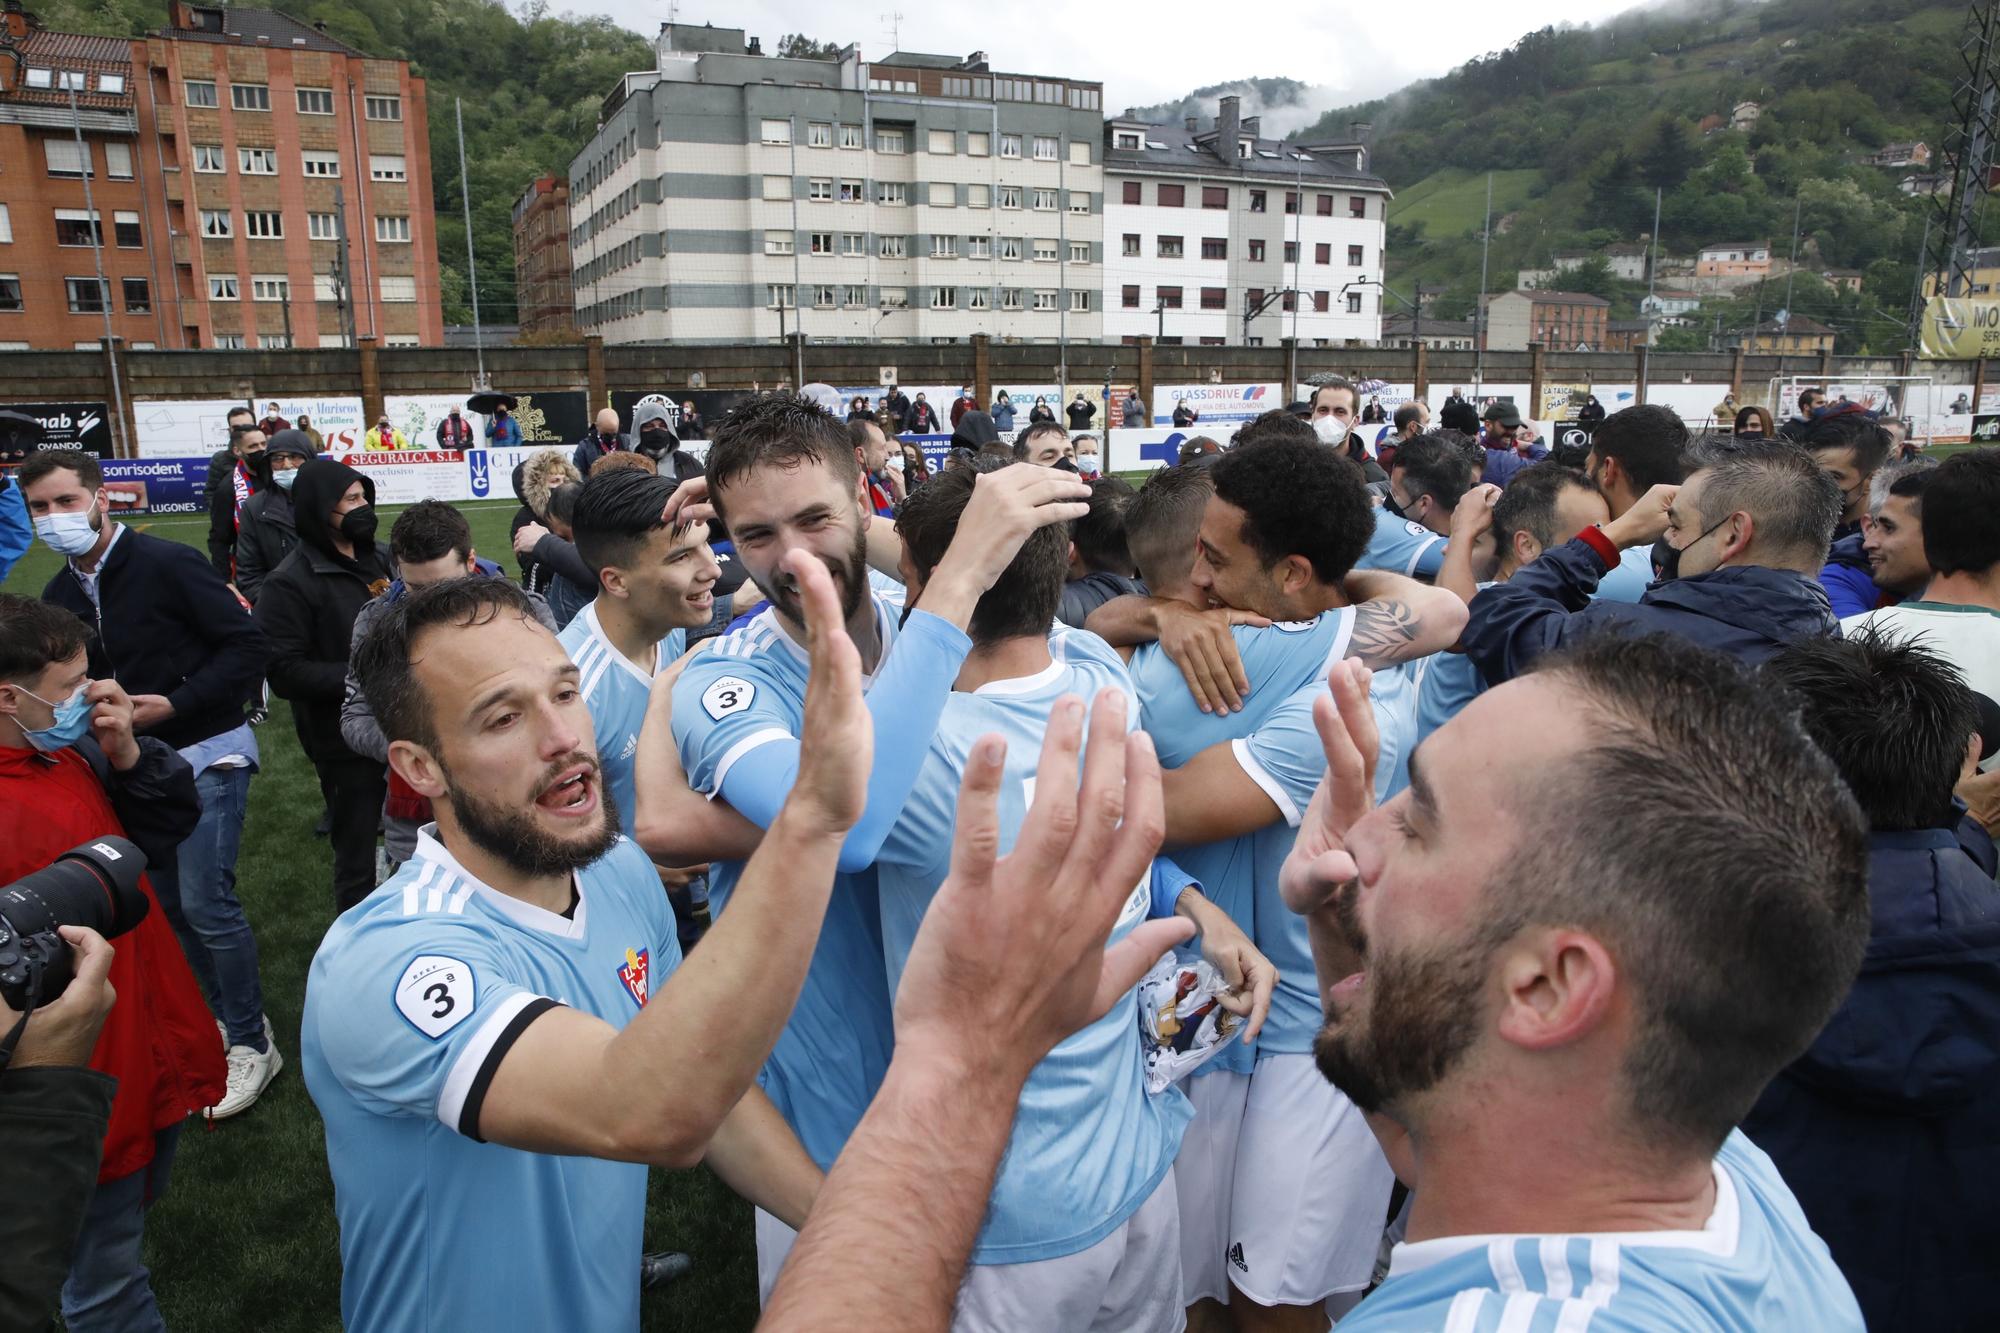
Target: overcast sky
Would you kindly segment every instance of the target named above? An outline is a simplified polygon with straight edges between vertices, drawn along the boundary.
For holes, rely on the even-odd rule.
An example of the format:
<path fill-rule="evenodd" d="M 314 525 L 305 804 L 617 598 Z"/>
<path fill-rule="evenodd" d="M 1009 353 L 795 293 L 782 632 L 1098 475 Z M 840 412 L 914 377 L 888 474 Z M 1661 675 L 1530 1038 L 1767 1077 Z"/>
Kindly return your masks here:
<path fill-rule="evenodd" d="M 1532 0 L 1510 5 L 1486 0 L 1407 0 L 1378 4 L 1329 3 L 1325 0 L 1262 0 L 1247 5 L 1191 0 L 1158 0 L 1154 3 L 1053 3 L 1049 0 L 980 0 L 942 5 L 876 0 L 830 6 L 822 0 L 740 0 L 727 4 L 679 3 L 677 21 L 745 27 L 771 50 L 783 34 L 800 30 L 820 40 L 859 42 L 865 59 L 879 59 L 893 49 L 889 14 L 901 9 L 900 36 L 903 49 L 960 55 L 984 49 L 997 69 L 1102 80 L 1108 112 L 1173 99 L 1202 86 L 1239 78 L 1287 76 L 1320 87 L 1314 111 L 1388 93 L 1415 79 L 1441 74 L 1471 57 L 1506 47 L 1526 32 L 1548 24 L 1593 22 L 1637 6 L 1634 0 Z M 576 10 L 600 10 L 648 38 L 655 34 L 669 6 L 637 0 L 576 0 Z"/>

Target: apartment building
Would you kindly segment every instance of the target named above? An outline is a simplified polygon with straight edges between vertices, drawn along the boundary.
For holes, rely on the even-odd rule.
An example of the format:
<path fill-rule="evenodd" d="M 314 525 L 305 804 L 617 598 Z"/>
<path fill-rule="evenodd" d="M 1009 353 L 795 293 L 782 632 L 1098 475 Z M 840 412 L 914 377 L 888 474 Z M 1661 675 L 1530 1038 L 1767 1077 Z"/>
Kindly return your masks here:
<path fill-rule="evenodd" d="M 533 335 L 575 333 L 574 295 L 570 249 L 569 181 L 563 176 L 548 174 L 533 180 L 514 205 L 512 217 L 516 282 L 516 302 L 520 333 Z"/>
<path fill-rule="evenodd" d="M 1381 334 L 1387 182 L 1369 172 L 1363 125 L 1346 142 L 1298 143 L 1264 137 L 1258 116 L 1241 117 L 1238 97 L 1221 97 L 1214 129 L 1203 132 L 1192 118 L 1176 127 L 1113 118 L 1104 127 L 1105 216 L 1104 331 L 1107 340 L 1129 342 L 1147 334 L 1166 344 L 1259 345 L 1288 337 L 1316 346 L 1377 341 Z"/>
<path fill-rule="evenodd" d="M 1488 350 L 1521 351 L 1537 345 L 1553 350 L 1580 351 L 1605 350 L 1607 343 L 1610 302 L 1591 294 L 1541 290 L 1515 291 L 1485 298 L 1486 322 L 1483 338 Z"/>
<path fill-rule="evenodd" d="M 371 59 L 320 30 L 276 11 L 168 3 L 166 26 L 146 38 L 124 40 L 46 31 L 10 0 L 0 14 L 0 178 L 8 181 L 0 214 L 0 346 L 65 347 L 96 344 L 109 312 L 112 333 L 136 347 L 229 348 L 342 345 L 355 336 L 373 336 L 387 346 L 442 342 L 424 87 L 403 61 Z"/>
<path fill-rule="evenodd" d="M 1102 334 L 1103 202 L 1101 85 L 1061 77 L 997 72 L 980 52 L 965 58 L 902 52 L 867 63 L 851 45 L 832 61 L 771 57 L 741 30 L 668 23 L 659 30 L 655 69 L 627 74 L 605 99 L 601 129 L 570 167 L 571 241 L 578 327 L 612 342 L 762 340 L 798 332 L 815 341 L 955 342 L 982 331 L 1001 341 L 1097 341 Z"/>

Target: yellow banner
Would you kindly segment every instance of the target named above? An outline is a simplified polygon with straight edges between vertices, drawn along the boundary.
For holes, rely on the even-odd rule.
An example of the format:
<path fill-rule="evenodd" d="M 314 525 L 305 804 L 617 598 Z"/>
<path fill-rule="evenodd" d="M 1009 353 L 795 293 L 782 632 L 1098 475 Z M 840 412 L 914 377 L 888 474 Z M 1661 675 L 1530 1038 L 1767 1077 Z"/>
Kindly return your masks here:
<path fill-rule="evenodd" d="M 1920 330 L 1920 355 L 1926 359 L 1963 360 L 2000 356 L 2000 299 L 1933 297 L 1927 302 Z"/>

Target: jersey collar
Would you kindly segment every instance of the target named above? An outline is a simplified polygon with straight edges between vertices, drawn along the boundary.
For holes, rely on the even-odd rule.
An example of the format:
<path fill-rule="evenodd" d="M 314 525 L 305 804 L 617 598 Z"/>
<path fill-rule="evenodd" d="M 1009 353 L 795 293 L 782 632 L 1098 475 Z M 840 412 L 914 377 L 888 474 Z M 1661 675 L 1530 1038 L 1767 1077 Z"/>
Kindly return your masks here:
<path fill-rule="evenodd" d="M 878 636 L 882 649 L 874 668 L 863 675 L 864 688 L 873 682 L 882 667 L 894 642 L 899 620 L 894 607 L 871 588 L 869 594 L 876 613 Z M 760 613 L 752 622 L 753 626 L 761 624 L 771 630 L 777 642 L 803 666 L 809 662 L 809 650 L 794 638 L 786 622 L 773 605 Z"/>
<path fill-rule="evenodd" d="M 650 688 L 653 681 L 653 675 L 646 672 L 640 665 L 624 655 L 604 631 L 597 613 L 596 602 L 594 598 L 579 614 L 585 618 L 590 633 L 603 647 L 610 661 L 625 670 L 638 681 Z M 656 644 L 656 670 L 671 664 L 665 660 L 665 651 Z"/>
<path fill-rule="evenodd" d="M 441 874 L 454 877 L 472 888 L 473 894 L 494 911 L 524 928 L 559 937 L 580 940 L 585 937 L 588 899 L 580 876 L 572 872 L 577 895 L 577 906 L 572 918 L 530 904 L 490 887 L 469 873 L 437 837 L 437 824 L 431 822 L 420 829 L 412 861 L 421 860 L 435 864 Z"/>

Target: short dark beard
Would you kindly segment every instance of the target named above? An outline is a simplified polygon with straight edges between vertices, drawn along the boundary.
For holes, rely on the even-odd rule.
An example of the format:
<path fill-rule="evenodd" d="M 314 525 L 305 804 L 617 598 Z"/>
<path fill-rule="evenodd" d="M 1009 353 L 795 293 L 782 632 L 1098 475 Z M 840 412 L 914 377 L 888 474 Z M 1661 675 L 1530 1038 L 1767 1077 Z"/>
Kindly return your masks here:
<path fill-rule="evenodd" d="M 548 877 L 578 870 L 604 857 L 620 838 L 621 821 L 613 794 L 602 780 L 601 770 L 592 771 L 600 802 L 601 825 L 594 836 L 569 842 L 551 836 L 519 812 L 479 798 L 457 785 L 451 771 L 438 761 L 454 819 L 467 839 L 476 847 L 524 877 Z M 558 772 L 576 761 L 573 756 L 554 768 Z"/>
<path fill-rule="evenodd" d="M 1369 959 L 1366 1016 L 1359 1022 L 1331 1015 L 1314 1040 L 1314 1056 L 1320 1072 L 1364 1112 L 1380 1112 L 1432 1087 L 1462 1060 L 1477 1036 L 1481 1011 L 1480 995 L 1492 952 L 1476 938 L 1441 949 L 1430 949 Z"/>
<path fill-rule="evenodd" d="M 866 531 L 858 527 L 844 568 L 833 566 L 842 602 L 842 614 L 845 621 L 852 622 L 870 593 L 868 574 Z M 792 623 L 803 628 L 805 621 L 802 602 L 791 574 L 781 568 L 774 572 L 770 584 L 760 579 L 754 580 L 762 593 Z"/>

